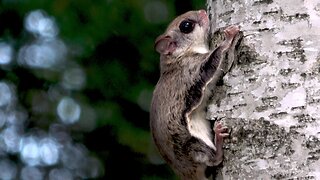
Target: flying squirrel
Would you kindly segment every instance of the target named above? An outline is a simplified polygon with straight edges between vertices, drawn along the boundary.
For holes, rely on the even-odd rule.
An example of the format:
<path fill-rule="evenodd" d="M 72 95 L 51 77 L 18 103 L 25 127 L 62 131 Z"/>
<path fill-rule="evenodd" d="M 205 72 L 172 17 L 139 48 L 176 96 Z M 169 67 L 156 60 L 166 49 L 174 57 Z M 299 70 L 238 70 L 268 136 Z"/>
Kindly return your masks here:
<path fill-rule="evenodd" d="M 208 168 L 214 167 L 220 164 L 223 159 L 223 139 L 228 136 L 228 129 L 221 122 L 216 121 L 212 129 L 210 122 L 206 118 L 206 107 L 208 99 L 212 95 L 211 84 L 215 85 L 223 76 L 225 69 L 222 68 L 225 60 L 222 57 L 225 52 L 229 50 L 239 31 L 239 26 L 229 26 L 224 31 L 225 39 L 215 50 L 210 50 L 208 41 L 209 29 L 209 19 L 205 10 L 198 11 L 190 11 L 183 14 L 174 19 L 163 34 L 158 37 L 155 42 L 155 49 L 160 55 L 160 77 L 153 93 L 150 111 L 150 127 L 154 141 L 161 155 L 179 177 L 184 180 L 199 180 L 208 179 L 210 174 L 206 172 Z"/>

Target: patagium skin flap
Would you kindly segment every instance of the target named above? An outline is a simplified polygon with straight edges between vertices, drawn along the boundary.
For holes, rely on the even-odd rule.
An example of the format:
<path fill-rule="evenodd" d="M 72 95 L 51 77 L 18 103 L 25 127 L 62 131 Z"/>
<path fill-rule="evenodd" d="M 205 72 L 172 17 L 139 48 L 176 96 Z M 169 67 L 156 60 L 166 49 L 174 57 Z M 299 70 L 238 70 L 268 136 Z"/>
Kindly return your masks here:
<path fill-rule="evenodd" d="M 208 46 L 209 20 L 206 11 L 200 10 L 198 11 L 190 11 L 177 17 L 168 27 L 165 32 L 156 39 L 155 46 L 156 51 L 160 54 L 160 77 L 153 93 L 150 115 L 150 125 L 154 141 L 161 155 L 181 179 L 207 179 L 209 176 L 208 170 L 220 164 L 223 159 L 223 152 L 222 147 L 224 138 L 228 136 L 227 129 L 220 122 L 216 122 L 212 130 L 210 123 L 205 117 L 205 110 L 207 101 L 212 91 L 207 87 L 216 83 L 222 77 L 223 71 L 221 64 L 225 63 L 222 56 L 230 47 L 239 30 L 238 26 L 230 26 L 224 30 L 225 40 L 215 50 L 210 50 Z"/>

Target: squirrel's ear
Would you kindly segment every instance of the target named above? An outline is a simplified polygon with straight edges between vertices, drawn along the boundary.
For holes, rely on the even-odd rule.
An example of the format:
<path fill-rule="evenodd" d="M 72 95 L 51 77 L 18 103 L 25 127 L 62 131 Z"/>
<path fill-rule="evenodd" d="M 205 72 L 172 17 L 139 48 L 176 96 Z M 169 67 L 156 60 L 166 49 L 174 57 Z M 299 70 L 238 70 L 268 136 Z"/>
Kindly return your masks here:
<path fill-rule="evenodd" d="M 169 36 L 160 35 L 156 40 L 155 43 L 155 48 L 158 53 L 167 55 L 172 54 L 174 50 L 175 50 L 177 46 L 175 41 L 173 41 L 173 39 Z"/>

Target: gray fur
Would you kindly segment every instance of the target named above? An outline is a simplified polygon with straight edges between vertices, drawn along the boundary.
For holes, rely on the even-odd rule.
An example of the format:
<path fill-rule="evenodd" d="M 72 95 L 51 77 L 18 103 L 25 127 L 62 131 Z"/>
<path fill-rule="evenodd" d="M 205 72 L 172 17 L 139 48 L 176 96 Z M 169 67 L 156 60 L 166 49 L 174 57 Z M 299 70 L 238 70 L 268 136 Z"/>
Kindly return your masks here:
<path fill-rule="evenodd" d="M 214 133 L 205 117 L 205 106 L 211 91 L 208 90 L 208 86 L 216 83 L 222 76 L 224 72 L 221 68 L 225 62 L 222 62 L 222 55 L 229 49 L 235 34 L 229 36 L 224 42 L 213 51 L 206 52 L 209 22 L 208 18 L 204 18 L 203 12 L 197 11 L 191 11 L 178 17 L 170 24 L 165 33 L 158 38 L 156 42 L 156 46 L 164 42 L 157 50 L 161 53 L 160 60 L 160 66 L 161 72 L 159 80 L 155 88 L 151 105 L 150 120 L 151 131 L 156 145 L 160 153 L 167 162 L 181 179 L 206 179 L 205 172 L 207 168 L 220 164 L 222 160 L 222 141 L 213 142 Z M 184 34 L 180 32 L 178 27 L 181 21 L 188 18 L 198 22 L 193 32 L 189 34 Z M 167 41 L 161 41 L 164 39 L 170 41 L 170 46 L 166 46 Z M 215 147 L 218 142 L 219 147 Z M 193 126 L 199 126 L 198 129 Z"/>

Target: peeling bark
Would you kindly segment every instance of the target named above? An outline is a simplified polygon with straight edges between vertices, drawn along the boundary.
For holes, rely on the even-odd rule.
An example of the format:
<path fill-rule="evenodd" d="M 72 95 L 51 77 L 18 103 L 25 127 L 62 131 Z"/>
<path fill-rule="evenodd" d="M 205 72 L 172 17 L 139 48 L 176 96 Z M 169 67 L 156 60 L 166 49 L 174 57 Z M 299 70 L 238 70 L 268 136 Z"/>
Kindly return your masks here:
<path fill-rule="evenodd" d="M 226 141 L 224 165 L 220 172 L 222 179 L 320 179 L 320 42 L 320 0 L 314 0 L 233 0 L 208 0 L 207 4 L 210 15 L 212 30 L 234 24 L 240 24 L 244 37 L 236 54 L 238 58 L 237 63 L 224 78 L 224 85 L 216 88 L 214 96 L 208 108 L 208 119 L 222 119 L 232 130 L 230 139 Z"/>

